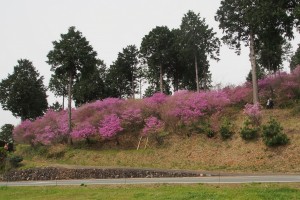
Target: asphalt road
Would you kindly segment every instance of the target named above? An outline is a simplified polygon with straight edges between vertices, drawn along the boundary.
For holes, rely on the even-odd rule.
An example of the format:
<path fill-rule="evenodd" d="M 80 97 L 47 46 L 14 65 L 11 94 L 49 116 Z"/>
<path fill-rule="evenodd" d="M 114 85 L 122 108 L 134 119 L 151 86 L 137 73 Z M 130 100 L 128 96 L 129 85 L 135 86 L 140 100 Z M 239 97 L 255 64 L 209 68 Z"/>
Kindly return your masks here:
<path fill-rule="evenodd" d="M 141 178 L 119 179 L 94 179 L 72 180 L 60 180 L 54 181 L 56 180 L 46 181 L 29 181 L 7 182 L 0 182 L 0 186 L 44 186 L 67 185 L 79 185 L 83 184 L 88 185 L 100 185 L 129 184 L 160 184 L 164 183 L 173 184 L 182 184 L 205 183 L 212 183 L 210 184 L 219 183 L 225 184 L 236 183 L 257 183 L 270 182 L 268 183 L 274 182 L 278 183 L 289 182 L 300 182 L 300 175 L 266 175 L 264 176 L 226 176 L 198 177 L 176 178 Z"/>

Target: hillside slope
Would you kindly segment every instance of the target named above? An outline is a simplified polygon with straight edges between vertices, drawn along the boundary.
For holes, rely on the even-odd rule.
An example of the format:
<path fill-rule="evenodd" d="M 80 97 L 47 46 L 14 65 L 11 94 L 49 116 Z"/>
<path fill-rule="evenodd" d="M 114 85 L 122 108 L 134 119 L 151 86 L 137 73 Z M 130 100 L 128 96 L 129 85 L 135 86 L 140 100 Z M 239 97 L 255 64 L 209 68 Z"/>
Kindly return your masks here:
<path fill-rule="evenodd" d="M 136 150 L 136 146 L 138 141 L 130 147 L 122 145 L 122 137 L 120 140 L 121 145 L 117 145 L 114 140 L 104 144 L 97 142 L 92 145 L 77 144 L 72 147 L 65 145 L 57 145 L 49 147 L 41 147 L 34 150 L 28 146 L 19 144 L 16 154 L 24 155 L 23 168 L 46 166 L 69 165 L 106 167 L 123 167 L 146 168 L 173 169 L 181 169 L 202 170 L 230 172 L 262 172 L 293 173 L 300 172 L 300 131 L 299 114 L 295 114 L 292 109 L 273 109 L 271 110 L 263 110 L 263 124 L 272 116 L 279 121 L 290 139 L 289 145 L 273 148 L 267 147 L 263 142 L 261 137 L 254 141 L 247 142 L 240 137 L 239 132 L 241 126 L 245 118 L 242 111 L 236 112 L 232 122 L 235 126 L 235 133 L 231 139 L 223 141 L 219 135 L 213 138 L 208 138 L 207 135 L 194 133 L 189 137 L 181 134 L 170 134 L 165 137 L 163 145 L 158 145 L 155 140 L 149 140 L 148 147 L 144 150 L 145 138 L 142 142 L 140 150 Z"/>

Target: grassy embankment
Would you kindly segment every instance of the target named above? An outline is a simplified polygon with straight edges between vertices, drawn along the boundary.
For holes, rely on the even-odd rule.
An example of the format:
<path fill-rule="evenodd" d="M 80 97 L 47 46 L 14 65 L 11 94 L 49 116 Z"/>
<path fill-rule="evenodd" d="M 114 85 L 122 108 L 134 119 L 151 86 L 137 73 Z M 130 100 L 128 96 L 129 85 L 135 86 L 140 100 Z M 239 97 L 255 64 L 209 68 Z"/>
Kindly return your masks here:
<path fill-rule="evenodd" d="M 235 184 L 229 185 L 205 185 L 201 184 L 187 185 L 170 185 L 166 184 L 160 185 L 144 185 L 138 186 L 134 185 L 118 186 L 52 186 L 42 187 L 44 186 L 36 187 L 0 187 L 0 199 L 12 199 L 16 200 L 20 199 L 25 200 L 29 199 L 32 200 L 37 199 L 58 200 L 65 200 L 70 199 L 74 200 L 79 199 L 108 199 L 112 200 L 119 199 L 125 200 L 130 199 L 137 199 L 141 200 L 154 199 L 158 200 L 173 199 L 216 199 L 214 200 L 234 199 L 238 200 L 240 199 L 247 200 L 245 199 L 267 200 L 271 199 L 284 200 L 288 199 L 293 200 L 299 199 L 300 193 L 300 185 L 295 183 L 293 184 L 247 184 L 239 185 Z"/>
<path fill-rule="evenodd" d="M 213 138 L 208 138 L 203 134 L 193 133 L 191 137 L 188 137 L 184 134 L 169 134 L 164 139 L 164 144 L 160 146 L 156 145 L 155 141 L 150 140 L 148 149 L 143 149 L 143 144 L 140 150 L 124 148 L 115 146 L 115 140 L 103 145 L 97 144 L 89 146 L 76 146 L 71 147 L 64 145 L 59 145 L 48 148 L 50 149 L 41 148 L 37 151 L 33 151 L 29 146 L 19 145 L 16 154 L 20 154 L 24 157 L 23 168 L 59 165 L 71 165 L 109 167 L 124 167 L 147 168 L 174 169 L 183 169 L 202 170 L 232 172 L 260 172 L 295 173 L 300 172 L 300 130 L 299 113 L 295 115 L 292 109 L 276 109 L 272 110 L 263 110 L 263 123 L 267 122 L 271 115 L 279 121 L 290 139 L 290 144 L 281 147 L 271 148 L 267 147 L 263 142 L 261 137 L 254 141 L 247 142 L 241 139 L 239 132 L 245 118 L 241 110 L 237 111 L 231 111 L 227 113 L 234 123 L 236 132 L 232 139 L 223 141 L 219 135 Z"/>

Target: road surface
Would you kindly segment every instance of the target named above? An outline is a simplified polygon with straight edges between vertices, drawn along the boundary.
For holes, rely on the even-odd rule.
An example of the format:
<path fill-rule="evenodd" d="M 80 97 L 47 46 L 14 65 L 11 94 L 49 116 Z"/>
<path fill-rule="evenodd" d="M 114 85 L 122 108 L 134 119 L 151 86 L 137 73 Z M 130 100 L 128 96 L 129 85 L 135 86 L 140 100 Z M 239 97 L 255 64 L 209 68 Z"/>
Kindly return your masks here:
<path fill-rule="evenodd" d="M 62 180 L 40 181 L 28 181 L 6 182 L 0 182 L 0 186 L 44 186 L 67 185 L 79 185 L 83 184 L 88 185 L 100 185 L 129 184 L 160 184 L 164 183 L 173 184 L 184 184 L 207 183 L 212 183 L 210 184 L 219 183 L 225 184 L 234 183 L 262 183 L 267 182 L 269 183 L 274 182 L 278 183 L 289 182 L 300 182 L 300 175 L 265 175 L 263 176 L 219 176 L 203 177 L 169 178 L 139 178 L 117 179 L 94 179 L 72 180 Z"/>

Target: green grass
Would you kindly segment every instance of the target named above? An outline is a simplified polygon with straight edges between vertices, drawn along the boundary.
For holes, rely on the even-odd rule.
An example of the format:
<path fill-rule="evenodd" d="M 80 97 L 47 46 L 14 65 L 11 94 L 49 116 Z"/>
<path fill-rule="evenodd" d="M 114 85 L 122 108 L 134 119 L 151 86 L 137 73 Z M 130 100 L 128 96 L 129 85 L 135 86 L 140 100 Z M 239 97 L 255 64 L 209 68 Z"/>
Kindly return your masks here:
<path fill-rule="evenodd" d="M 191 200 L 196 199 L 207 199 L 216 200 L 220 199 L 224 200 L 226 199 L 249 200 L 253 199 L 257 200 L 264 199 L 268 200 L 270 199 L 274 200 L 287 199 L 291 200 L 300 198 L 300 191 L 299 187 L 300 185 L 295 183 L 296 184 L 250 184 L 218 185 L 206 185 L 202 184 L 184 185 L 172 185 L 168 184 L 152 185 L 144 185 L 138 186 L 134 185 L 118 186 L 94 186 L 90 185 L 86 186 L 56 186 L 20 187 L 0 187 L 0 199 L 12 199 L 16 200 L 20 199 L 25 200 L 29 199 L 32 200 L 38 199 L 57 200 L 65 200 L 70 199 L 74 200 L 81 199 L 106 199 L 115 200 L 120 199 L 124 200 L 137 199 L 146 199 L 164 200 L 173 199 L 171 200 L 187 199 Z"/>

